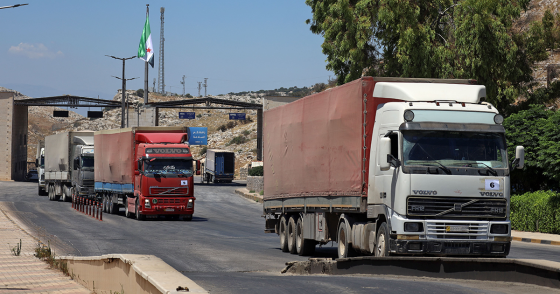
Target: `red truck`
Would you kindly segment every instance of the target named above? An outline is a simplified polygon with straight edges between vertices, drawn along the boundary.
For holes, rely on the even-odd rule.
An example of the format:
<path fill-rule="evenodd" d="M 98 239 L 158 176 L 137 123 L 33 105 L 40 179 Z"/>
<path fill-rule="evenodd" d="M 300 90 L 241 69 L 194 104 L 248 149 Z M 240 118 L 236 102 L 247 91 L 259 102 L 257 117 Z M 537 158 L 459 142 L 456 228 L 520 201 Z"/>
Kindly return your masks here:
<path fill-rule="evenodd" d="M 115 214 L 119 211 L 119 207 L 124 207 L 126 216 L 142 220 L 146 218 L 156 218 L 161 215 L 179 217 L 184 220 L 191 220 L 194 212 L 193 173 L 192 155 L 187 141 L 188 135 L 185 128 L 179 127 L 135 127 L 133 128 L 107 130 L 95 132 L 94 139 L 96 159 L 94 164 L 95 174 L 95 192 L 97 197 L 103 204 L 103 210 L 108 213 Z"/>

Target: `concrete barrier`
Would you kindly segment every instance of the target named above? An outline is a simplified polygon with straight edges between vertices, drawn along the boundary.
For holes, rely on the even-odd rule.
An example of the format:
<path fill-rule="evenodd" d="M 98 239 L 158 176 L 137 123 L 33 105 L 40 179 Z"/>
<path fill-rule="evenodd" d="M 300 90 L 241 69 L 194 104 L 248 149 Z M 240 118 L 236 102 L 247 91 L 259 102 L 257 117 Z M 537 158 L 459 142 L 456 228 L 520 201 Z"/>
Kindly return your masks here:
<path fill-rule="evenodd" d="M 327 274 L 334 275 L 357 274 L 393 275 L 438 278 L 514 282 L 524 283 L 556 288 L 560 288 L 560 263 L 546 260 L 487 258 L 458 258 L 436 257 L 358 257 L 342 259 L 311 258 L 307 261 L 289 262 L 282 273 L 305 274 Z"/>
<path fill-rule="evenodd" d="M 99 294 L 108 293 L 162 293 L 166 294 L 171 293 L 209 293 L 188 278 L 158 258 L 152 255 L 118 254 L 110 254 L 108 255 L 88 257 L 68 256 L 59 259 L 66 261 L 68 266 L 68 272 L 73 279 L 91 291 Z"/>

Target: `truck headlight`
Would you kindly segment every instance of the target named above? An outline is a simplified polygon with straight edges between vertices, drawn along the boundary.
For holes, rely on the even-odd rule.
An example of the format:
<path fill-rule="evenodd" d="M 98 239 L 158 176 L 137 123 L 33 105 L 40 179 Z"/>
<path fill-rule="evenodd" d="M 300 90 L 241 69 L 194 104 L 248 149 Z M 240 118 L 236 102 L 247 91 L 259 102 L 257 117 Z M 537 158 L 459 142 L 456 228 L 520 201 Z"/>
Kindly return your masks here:
<path fill-rule="evenodd" d="M 494 117 L 494 122 L 497 124 L 502 124 L 504 120 L 504 117 L 501 115 L 500 114 L 496 114 Z"/>
<path fill-rule="evenodd" d="M 145 208 L 151 208 L 150 200 L 149 199 L 145 199 Z"/>
<path fill-rule="evenodd" d="M 414 222 L 407 222 L 405 223 L 404 224 L 404 231 L 407 232 L 419 232 L 423 231 L 423 225 L 422 223 Z"/>
<path fill-rule="evenodd" d="M 414 119 L 414 115 L 413 111 L 409 110 L 407 110 L 405 111 L 403 116 L 404 116 L 405 121 L 409 122 L 413 120 Z"/>
<path fill-rule="evenodd" d="M 507 234 L 508 232 L 508 225 L 506 224 L 492 224 L 491 226 L 490 233 L 493 234 Z"/>

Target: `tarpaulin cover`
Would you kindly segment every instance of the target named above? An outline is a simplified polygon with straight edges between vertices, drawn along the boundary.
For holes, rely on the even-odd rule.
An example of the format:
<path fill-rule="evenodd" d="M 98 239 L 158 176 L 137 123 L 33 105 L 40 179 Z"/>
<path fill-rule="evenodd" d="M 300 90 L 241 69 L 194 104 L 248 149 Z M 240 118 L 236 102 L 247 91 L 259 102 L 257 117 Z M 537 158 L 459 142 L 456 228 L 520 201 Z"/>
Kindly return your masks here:
<path fill-rule="evenodd" d="M 94 137 L 95 149 L 95 159 L 94 163 L 95 177 L 96 182 L 128 184 L 133 182 L 134 171 L 133 167 L 134 147 L 134 135 L 132 130 L 110 133 L 96 132 Z"/>
<path fill-rule="evenodd" d="M 362 97 L 364 86 L 361 79 L 342 86 L 322 92 L 264 112 L 264 124 L 263 128 L 264 138 L 264 199 L 310 196 L 325 196 L 329 195 L 346 196 L 357 196 L 362 194 L 365 174 L 361 171 L 363 167 L 364 125 L 364 103 Z"/>
<path fill-rule="evenodd" d="M 73 138 L 76 136 L 84 137 L 93 136 L 94 132 L 90 131 L 72 131 L 52 135 L 45 137 L 45 172 L 70 172 L 71 162 L 72 158 L 70 158 L 73 144 Z"/>

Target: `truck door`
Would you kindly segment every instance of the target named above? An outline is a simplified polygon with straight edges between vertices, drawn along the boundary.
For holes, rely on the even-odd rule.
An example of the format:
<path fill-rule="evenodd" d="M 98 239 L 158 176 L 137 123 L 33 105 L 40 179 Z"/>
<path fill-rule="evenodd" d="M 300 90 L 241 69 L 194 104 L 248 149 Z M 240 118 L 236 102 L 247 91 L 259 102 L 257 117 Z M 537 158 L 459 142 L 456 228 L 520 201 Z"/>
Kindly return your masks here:
<path fill-rule="evenodd" d="M 220 153 L 216 153 L 215 158 L 215 164 L 216 168 L 215 173 L 217 175 L 223 175 L 224 171 L 224 154 Z"/>
<path fill-rule="evenodd" d="M 379 159 L 376 166 L 376 175 L 375 180 L 376 192 L 377 199 L 382 203 L 389 206 L 389 207 L 393 207 L 397 177 L 396 169 L 392 166 L 385 170 L 380 169 Z M 400 159 L 399 152 L 399 132 L 393 132 L 388 136 L 391 140 L 391 153 L 395 158 Z M 383 130 L 380 130 L 380 134 L 379 138 L 383 137 L 390 131 L 387 129 Z M 382 154 L 378 154 L 378 159 L 387 155 Z M 379 145 L 376 149 L 379 150 Z"/>

